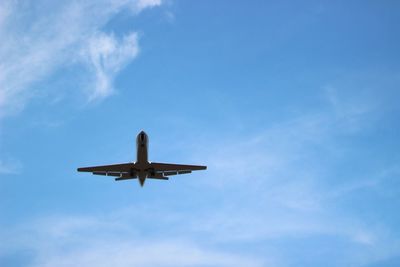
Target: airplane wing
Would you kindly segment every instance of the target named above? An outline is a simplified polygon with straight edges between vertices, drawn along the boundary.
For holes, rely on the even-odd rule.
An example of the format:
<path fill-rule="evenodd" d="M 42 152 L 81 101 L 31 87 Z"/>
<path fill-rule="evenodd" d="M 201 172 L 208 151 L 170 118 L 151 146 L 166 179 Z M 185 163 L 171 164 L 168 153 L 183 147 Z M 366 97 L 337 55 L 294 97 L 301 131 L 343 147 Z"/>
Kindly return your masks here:
<path fill-rule="evenodd" d="M 149 169 L 152 169 L 154 173 L 149 175 L 147 178 L 156 179 L 168 180 L 167 176 L 174 175 L 191 173 L 192 171 L 199 170 L 203 170 L 207 168 L 206 166 L 190 165 L 175 164 L 163 163 L 159 163 L 153 162 L 149 164 Z M 112 176 L 117 177 L 116 180 L 133 179 L 137 177 L 132 176 L 132 172 L 135 168 L 135 163 L 124 163 L 120 164 L 106 165 L 101 166 L 85 167 L 76 169 L 80 172 L 91 172 L 95 175 L 99 175 Z"/>
<path fill-rule="evenodd" d="M 124 177 L 130 173 L 131 169 L 135 167 L 135 163 L 124 163 L 122 164 L 118 164 L 108 165 L 98 166 L 88 167 L 78 168 L 77 171 L 82 172 L 91 172 L 95 175 L 104 175 L 109 176 Z"/>
<path fill-rule="evenodd" d="M 175 175 L 182 174 L 190 173 L 193 171 L 199 170 L 203 170 L 207 168 L 206 166 L 192 165 L 175 164 L 163 163 L 151 162 L 150 165 L 155 171 L 157 173 L 161 174 L 165 176 Z"/>

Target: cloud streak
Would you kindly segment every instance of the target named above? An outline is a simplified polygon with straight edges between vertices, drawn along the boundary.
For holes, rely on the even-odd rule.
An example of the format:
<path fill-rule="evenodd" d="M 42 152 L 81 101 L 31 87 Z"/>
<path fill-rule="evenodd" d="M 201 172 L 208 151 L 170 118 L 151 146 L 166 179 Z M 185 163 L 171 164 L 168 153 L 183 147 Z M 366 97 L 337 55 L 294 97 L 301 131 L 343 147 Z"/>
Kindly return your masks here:
<path fill-rule="evenodd" d="M 12 229 L 16 232 L 9 232 L 3 235 L 2 239 L 7 240 L 13 235 L 6 247 L 0 244 L 0 258 L 16 248 L 31 251 L 34 255 L 33 260 L 26 266 L 38 267 L 55 266 L 117 266 L 121 267 L 128 266 L 208 266 L 241 266 L 258 267 L 263 265 L 261 260 L 217 249 L 213 249 L 195 242 L 189 238 L 175 238 L 171 237 L 147 238 L 137 233 L 137 227 L 126 215 L 119 214 L 117 221 L 113 216 L 100 218 L 92 217 L 78 217 L 66 216 L 44 219 Z"/>
<path fill-rule="evenodd" d="M 89 86 L 94 89 L 88 93 L 90 99 L 99 99 L 109 96 L 112 91 L 112 81 L 118 71 L 135 58 L 138 52 L 138 42 L 136 33 L 127 33 L 120 38 L 111 33 L 106 33 L 101 30 L 110 19 L 124 9 L 130 9 L 136 15 L 145 9 L 160 5 L 162 1 L 146 0 L 101 0 L 99 1 L 70 1 L 54 4 L 47 3 L 46 9 L 42 9 L 44 2 L 26 3 L 11 1 L 2 1 L 0 8 L 0 38 L 3 42 L 0 51 L 0 117 L 17 112 L 23 109 L 28 100 L 39 92 L 33 90 L 35 83 L 44 79 L 62 67 L 71 64 L 81 63 L 93 73 L 94 86 Z"/>
<path fill-rule="evenodd" d="M 89 100 L 102 99 L 113 93 L 112 80 L 117 73 L 137 55 L 139 50 L 138 45 L 138 39 L 137 34 L 133 33 L 125 36 L 119 41 L 113 34 L 108 35 L 103 33 L 100 33 L 90 38 L 88 44 L 87 49 L 83 52 L 88 61 L 88 64 L 91 68 L 94 74 L 95 82 L 94 90 L 90 92 Z"/>
<path fill-rule="evenodd" d="M 326 107 L 318 112 L 304 113 L 300 116 L 266 127 L 252 135 L 246 132 L 246 138 L 221 136 L 217 138 L 206 137 L 204 143 L 198 143 L 196 160 L 205 160 L 208 166 L 207 175 L 208 179 L 198 182 L 199 192 L 206 187 L 208 192 L 222 195 L 224 200 L 210 216 L 197 216 L 204 219 L 192 224 L 193 229 L 222 242 L 253 242 L 257 240 L 272 242 L 277 239 L 288 246 L 285 251 L 289 253 L 290 244 L 302 239 L 306 245 L 309 240 L 322 239 L 329 243 L 329 249 L 338 253 L 350 253 L 342 258 L 350 265 L 358 266 L 397 254 L 399 247 L 398 237 L 392 235 L 387 227 L 381 224 L 378 219 L 366 222 L 364 217 L 356 212 L 349 212 L 353 207 L 354 196 L 364 193 L 377 197 L 376 190 L 385 182 L 379 170 L 372 171 L 367 165 L 375 161 L 374 157 L 363 157 L 363 169 L 352 169 L 343 173 L 339 168 L 348 168 L 357 159 L 350 159 L 349 155 L 358 155 L 357 146 L 347 147 L 346 141 L 355 139 L 362 134 L 366 134 L 379 115 L 375 103 L 358 99 L 355 103 L 350 97 L 343 99 L 332 89 L 326 97 Z M 393 162 L 387 162 L 383 169 L 392 167 Z M 316 253 L 310 248 L 310 254 Z M 331 266 L 340 266 L 333 262 Z"/>

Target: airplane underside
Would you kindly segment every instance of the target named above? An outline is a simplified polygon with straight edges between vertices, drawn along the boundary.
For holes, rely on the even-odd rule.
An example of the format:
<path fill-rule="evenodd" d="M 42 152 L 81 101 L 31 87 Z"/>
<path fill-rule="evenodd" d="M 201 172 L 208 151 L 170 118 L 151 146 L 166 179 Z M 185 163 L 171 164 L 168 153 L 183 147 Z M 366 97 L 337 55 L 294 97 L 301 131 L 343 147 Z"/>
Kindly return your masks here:
<path fill-rule="evenodd" d="M 116 181 L 134 179 L 138 179 L 141 186 L 143 186 L 147 178 L 151 179 L 168 180 L 171 175 L 187 174 L 197 170 L 203 170 L 207 168 L 206 166 L 175 164 L 165 163 L 149 162 L 147 158 L 148 137 L 142 130 L 137 137 L 137 161 L 135 162 L 117 164 L 98 166 L 78 168 L 78 171 L 83 172 L 91 172 L 95 175 L 114 176 Z"/>

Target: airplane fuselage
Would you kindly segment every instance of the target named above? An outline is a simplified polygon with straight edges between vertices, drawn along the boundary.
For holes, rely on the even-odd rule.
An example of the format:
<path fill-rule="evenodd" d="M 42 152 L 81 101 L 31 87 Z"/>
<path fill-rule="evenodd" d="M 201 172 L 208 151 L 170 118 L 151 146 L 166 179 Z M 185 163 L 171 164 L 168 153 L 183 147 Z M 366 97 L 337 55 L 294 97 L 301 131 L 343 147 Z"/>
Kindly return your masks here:
<path fill-rule="evenodd" d="M 135 163 L 137 167 L 137 171 L 138 171 L 137 175 L 141 185 L 143 185 L 145 180 L 147 177 L 149 173 L 148 166 L 149 166 L 148 155 L 148 138 L 147 134 L 143 131 L 142 131 L 137 135 L 136 142 L 137 158 Z"/>

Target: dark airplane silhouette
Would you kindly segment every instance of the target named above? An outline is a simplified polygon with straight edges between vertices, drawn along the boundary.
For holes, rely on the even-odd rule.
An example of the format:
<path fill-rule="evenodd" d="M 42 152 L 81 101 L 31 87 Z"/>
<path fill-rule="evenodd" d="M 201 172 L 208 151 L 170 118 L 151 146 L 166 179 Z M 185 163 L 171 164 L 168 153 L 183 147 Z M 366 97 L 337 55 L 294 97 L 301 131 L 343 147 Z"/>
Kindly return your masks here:
<path fill-rule="evenodd" d="M 137 148 L 137 158 L 136 162 L 99 166 L 78 168 L 77 171 L 82 172 L 91 172 L 95 175 L 99 175 L 114 176 L 116 181 L 123 180 L 134 179 L 138 178 L 141 186 L 143 186 L 146 178 L 155 179 L 168 180 L 168 176 L 173 175 L 190 173 L 196 170 L 203 170 L 207 168 L 206 166 L 188 165 L 148 162 L 148 135 L 142 130 L 137 136 L 136 142 Z"/>

